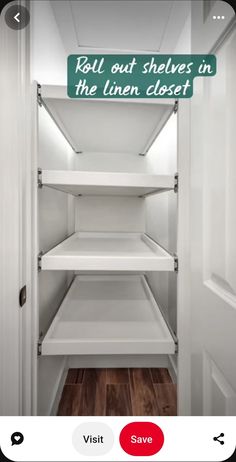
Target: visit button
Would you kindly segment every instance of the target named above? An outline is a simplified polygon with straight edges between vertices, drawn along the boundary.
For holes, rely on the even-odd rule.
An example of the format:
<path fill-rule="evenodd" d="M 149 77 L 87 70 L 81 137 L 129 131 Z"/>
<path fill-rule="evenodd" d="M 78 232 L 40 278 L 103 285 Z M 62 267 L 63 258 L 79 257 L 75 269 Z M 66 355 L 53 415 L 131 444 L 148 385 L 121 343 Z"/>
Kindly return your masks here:
<path fill-rule="evenodd" d="M 150 456 L 155 454 L 160 451 L 164 443 L 164 435 L 160 427 L 153 423 L 149 422 L 132 422 L 134 423 L 127 424 L 122 430 L 120 434 L 120 444 L 123 450 L 128 454 L 134 456 Z"/>

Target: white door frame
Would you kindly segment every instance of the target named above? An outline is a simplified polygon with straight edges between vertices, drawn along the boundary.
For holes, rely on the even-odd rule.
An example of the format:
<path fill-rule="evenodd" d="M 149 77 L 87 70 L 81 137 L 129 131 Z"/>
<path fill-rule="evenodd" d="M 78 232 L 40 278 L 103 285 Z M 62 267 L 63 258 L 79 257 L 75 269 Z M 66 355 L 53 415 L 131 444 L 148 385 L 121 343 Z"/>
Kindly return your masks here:
<path fill-rule="evenodd" d="M 178 192 L 178 208 L 177 221 L 178 225 L 177 238 L 178 271 L 177 282 L 177 326 L 178 348 L 177 398 L 178 406 L 178 415 L 183 416 L 191 415 L 191 367 L 190 344 L 191 340 L 190 335 L 190 313 L 191 311 L 190 304 L 190 211 L 189 190 L 190 192 L 190 100 L 180 100 L 178 108 L 178 131 L 177 140 L 179 185 Z"/>
<path fill-rule="evenodd" d="M 0 300 L 1 358 L 0 415 L 26 415 L 31 413 L 31 305 L 30 299 L 31 277 L 31 268 L 29 261 L 31 255 L 29 225 L 31 218 L 30 206 L 31 192 L 29 182 L 30 162 L 29 93 L 30 86 L 29 63 L 29 26 L 19 32 L 9 28 L 5 22 L 5 10 L 10 7 L 8 3 L 3 10 L 1 15 L 0 44 L 0 54 L 1 68 L 5 70 L 0 74 L 1 87 L 4 91 L 1 97 L 0 122 L 0 141 L 1 165 L 2 165 L 0 186 L 1 208 L 1 258 L 0 262 L 2 266 Z M 21 309 L 19 302 L 19 291 L 25 284 L 27 288 L 27 301 Z M 27 1 L 22 1 L 21 5 L 29 6 Z"/>

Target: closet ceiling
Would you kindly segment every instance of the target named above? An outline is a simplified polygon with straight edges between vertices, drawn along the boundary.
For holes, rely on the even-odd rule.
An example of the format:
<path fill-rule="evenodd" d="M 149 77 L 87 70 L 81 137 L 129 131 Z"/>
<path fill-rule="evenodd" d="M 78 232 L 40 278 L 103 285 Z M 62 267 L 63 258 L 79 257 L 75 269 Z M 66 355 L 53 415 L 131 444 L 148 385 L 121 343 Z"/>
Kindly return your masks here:
<path fill-rule="evenodd" d="M 84 1 L 76 0 L 52 0 L 51 4 L 66 53 L 71 54 L 80 52 L 80 49 L 96 49 L 122 51 L 130 51 L 172 53 L 184 25 L 188 12 L 189 2 L 185 0 L 174 0 L 138 1 L 132 0 L 108 1 L 88 0 Z"/>

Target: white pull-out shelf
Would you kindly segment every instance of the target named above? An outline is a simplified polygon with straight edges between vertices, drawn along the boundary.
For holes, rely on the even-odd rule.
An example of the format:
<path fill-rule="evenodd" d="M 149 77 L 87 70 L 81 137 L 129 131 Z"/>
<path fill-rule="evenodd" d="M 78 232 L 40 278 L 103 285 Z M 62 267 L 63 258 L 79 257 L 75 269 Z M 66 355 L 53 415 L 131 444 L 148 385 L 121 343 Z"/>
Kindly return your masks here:
<path fill-rule="evenodd" d="M 68 141 L 76 152 L 100 152 L 134 154 L 146 154 L 151 145 L 154 141 L 173 112 L 175 102 L 171 99 L 151 100 L 132 99 L 128 101 L 124 100 L 108 100 L 72 99 L 67 96 L 67 86 L 42 85 L 41 90 L 41 101 Z"/>
<path fill-rule="evenodd" d="M 145 234 L 137 233 L 115 233 L 77 232 L 41 257 L 41 270 L 66 270 L 95 271 L 99 270 L 104 271 L 174 271 L 175 267 L 174 257 L 156 243 Z"/>
<path fill-rule="evenodd" d="M 100 172 L 76 171 L 68 171 L 42 170 L 41 179 L 42 184 L 76 196 L 81 195 L 107 195 L 140 196 L 150 195 L 149 194 L 162 192 L 174 189 L 175 185 L 175 179 L 173 175 L 156 175 L 148 174 L 126 173 Z"/>
<path fill-rule="evenodd" d="M 77 276 L 71 286 L 42 343 L 41 355 L 75 355 L 124 354 L 173 354 L 175 350 L 175 343 L 148 285 L 144 276 L 126 276 Z"/>

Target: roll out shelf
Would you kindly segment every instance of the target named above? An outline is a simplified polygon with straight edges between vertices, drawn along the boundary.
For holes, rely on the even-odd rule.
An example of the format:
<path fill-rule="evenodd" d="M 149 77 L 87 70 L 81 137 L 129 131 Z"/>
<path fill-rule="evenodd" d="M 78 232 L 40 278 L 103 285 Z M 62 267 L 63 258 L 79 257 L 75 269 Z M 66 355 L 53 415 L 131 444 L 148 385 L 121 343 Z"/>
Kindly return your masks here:
<path fill-rule="evenodd" d="M 144 276 L 112 276 L 77 276 L 74 280 L 55 317 L 41 345 L 41 355 L 73 355 L 126 354 L 173 354 L 175 350 L 175 343 L 149 287 Z"/>
<path fill-rule="evenodd" d="M 175 179 L 173 175 L 157 175 L 149 174 L 127 173 L 101 172 L 75 171 L 71 171 L 61 170 L 57 171 L 53 170 L 42 170 L 40 182 L 44 185 L 68 193 L 72 194 L 76 196 L 81 195 L 111 195 L 134 196 L 141 196 L 173 190 L 175 187 Z"/>
<path fill-rule="evenodd" d="M 52 249 L 41 257 L 41 270 L 63 270 L 86 271 L 175 271 L 175 258 L 144 233 L 133 233 L 77 232 Z"/>
<path fill-rule="evenodd" d="M 169 98 L 159 100 L 154 98 L 153 100 L 133 99 L 128 100 L 124 99 L 115 100 L 111 99 L 102 100 L 100 99 L 75 99 L 67 96 L 67 86 L 43 85 L 38 89 L 38 99 L 48 112 L 65 137 L 71 145 L 75 152 L 81 153 L 100 152 L 134 154 L 140 154 L 145 155 L 173 112 L 175 107 L 175 101 Z"/>

